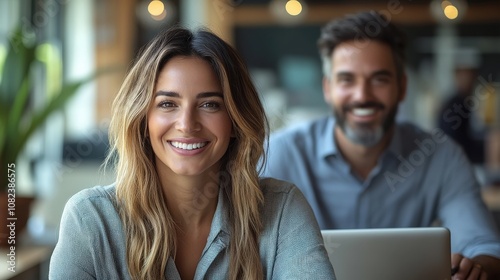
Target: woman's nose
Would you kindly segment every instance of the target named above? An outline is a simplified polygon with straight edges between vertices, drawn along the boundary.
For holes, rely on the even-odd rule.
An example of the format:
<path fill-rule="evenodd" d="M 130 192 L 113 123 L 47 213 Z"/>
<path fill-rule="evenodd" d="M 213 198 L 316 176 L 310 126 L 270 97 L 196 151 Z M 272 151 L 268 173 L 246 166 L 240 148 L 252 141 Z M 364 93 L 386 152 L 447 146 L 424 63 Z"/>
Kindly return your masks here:
<path fill-rule="evenodd" d="M 180 111 L 179 114 L 176 124 L 176 129 L 185 133 L 189 133 L 197 131 L 199 131 L 201 127 L 201 125 L 198 119 L 198 115 L 196 114 L 196 110 L 190 109 L 187 109 Z"/>

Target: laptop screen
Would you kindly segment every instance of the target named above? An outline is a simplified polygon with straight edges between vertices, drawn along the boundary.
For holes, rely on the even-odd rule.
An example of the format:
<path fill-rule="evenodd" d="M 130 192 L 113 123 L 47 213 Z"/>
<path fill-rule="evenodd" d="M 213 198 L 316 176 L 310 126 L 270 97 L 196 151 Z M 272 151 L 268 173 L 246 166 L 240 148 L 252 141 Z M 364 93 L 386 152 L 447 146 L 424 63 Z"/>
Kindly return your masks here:
<path fill-rule="evenodd" d="M 378 229 L 322 230 L 323 239 L 331 262 L 338 280 L 357 280 L 361 279 L 380 280 L 394 280 L 451 279 L 451 260 L 450 233 L 448 229 L 441 227 L 431 227 L 427 228 L 402 228 Z"/>

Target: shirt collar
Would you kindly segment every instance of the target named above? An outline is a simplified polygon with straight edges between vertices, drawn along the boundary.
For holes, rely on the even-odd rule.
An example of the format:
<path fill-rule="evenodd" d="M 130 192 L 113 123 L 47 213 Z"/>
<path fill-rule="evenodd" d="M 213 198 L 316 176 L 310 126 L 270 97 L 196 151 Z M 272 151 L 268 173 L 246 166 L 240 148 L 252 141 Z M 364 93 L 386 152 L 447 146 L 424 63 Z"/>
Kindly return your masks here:
<path fill-rule="evenodd" d="M 326 122 L 325 130 L 324 128 L 320 133 L 319 142 L 320 147 L 318 150 L 320 158 L 325 158 L 332 155 L 336 155 L 338 152 L 337 146 L 335 140 L 334 134 L 335 126 L 335 121 L 334 116 L 329 116 Z"/>
<path fill-rule="evenodd" d="M 402 137 L 401 132 L 398 128 L 398 124 L 396 122 L 394 125 L 394 130 L 392 138 L 388 147 L 385 153 L 394 155 L 395 156 L 399 155 L 403 153 L 402 142 Z"/>
<path fill-rule="evenodd" d="M 207 239 L 207 243 L 213 242 L 220 233 L 227 238 L 222 239 L 228 239 L 230 231 L 228 222 L 229 220 L 229 211 L 227 203 L 224 197 L 223 188 L 219 188 L 217 207 L 212 220 L 212 223 L 209 235 Z"/>

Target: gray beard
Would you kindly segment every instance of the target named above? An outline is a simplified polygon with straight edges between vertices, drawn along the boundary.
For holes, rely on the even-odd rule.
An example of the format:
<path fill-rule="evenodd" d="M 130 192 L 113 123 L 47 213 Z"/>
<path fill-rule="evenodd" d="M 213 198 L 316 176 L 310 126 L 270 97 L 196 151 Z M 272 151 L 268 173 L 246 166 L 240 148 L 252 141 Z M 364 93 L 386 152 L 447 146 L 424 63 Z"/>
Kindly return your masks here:
<path fill-rule="evenodd" d="M 340 115 L 335 109 L 333 110 L 337 125 L 339 126 L 348 139 L 354 143 L 367 147 L 372 147 L 379 143 L 390 128 L 394 125 L 398 107 L 397 106 L 392 110 L 391 110 L 382 124 L 373 128 L 368 126 L 364 127 L 362 126 L 355 128 L 349 126 L 344 115 Z"/>
<path fill-rule="evenodd" d="M 366 147 L 370 147 L 374 146 L 379 143 L 385 134 L 381 126 L 378 126 L 374 128 L 361 128 L 355 129 L 349 126 L 344 125 L 344 127 L 340 126 L 346 136 L 349 140 L 355 143 Z"/>

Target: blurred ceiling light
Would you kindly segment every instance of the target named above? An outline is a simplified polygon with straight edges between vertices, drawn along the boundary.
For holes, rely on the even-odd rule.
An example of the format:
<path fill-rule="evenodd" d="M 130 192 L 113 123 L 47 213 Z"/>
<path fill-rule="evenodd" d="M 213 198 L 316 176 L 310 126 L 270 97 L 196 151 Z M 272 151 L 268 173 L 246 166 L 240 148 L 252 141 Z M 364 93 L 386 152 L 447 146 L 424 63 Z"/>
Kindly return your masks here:
<path fill-rule="evenodd" d="M 302 0 L 272 0 L 269 5 L 270 10 L 274 17 L 280 22 L 286 24 L 297 24 L 301 22 L 305 17 L 307 13 L 307 7 L 306 3 Z"/>
<path fill-rule="evenodd" d="M 145 26 L 149 28 L 156 28 L 169 23 L 175 19 L 176 13 L 176 7 L 172 3 L 172 1 L 164 1 L 154 0 L 152 1 L 146 0 L 144 1 L 139 1 L 136 7 L 136 15 L 140 23 Z"/>
<path fill-rule="evenodd" d="M 153 17 L 156 16 L 160 16 L 165 10 L 164 4 L 160 1 L 158 0 L 154 0 L 150 2 L 148 6 L 148 11 Z"/>
<path fill-rule="evenodd" d="M 452 20 L 457 18 L 459 13 L 458 14 L 458 10 L 455 6 L 451 5 L 449 5 L 445 7 L 443 12 L 448 19 L 452 19 Z"/>
<path fill-rule="evenodd" d="M 299 1 L 295 0 L 290 0 L 286 3 L 285 8 L 287 12 L 287 13 L 293 16 L 295 16 L 299 15 L 302 11 L 302 5 Z"/>
<path fill-rule="evenodd" d="M 443 23 L 448 23 L 459 22 L 465 16 L 467 8 L 467 2 L 464 0 L 431 0 L 430 6 L 431 12 L 435 19 Z"/>

